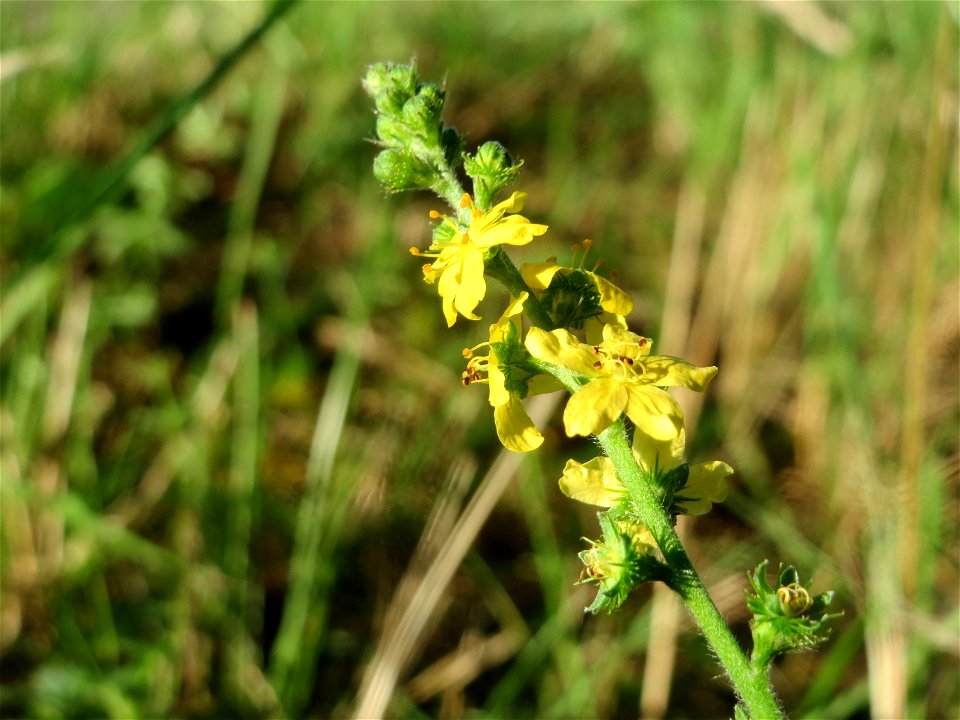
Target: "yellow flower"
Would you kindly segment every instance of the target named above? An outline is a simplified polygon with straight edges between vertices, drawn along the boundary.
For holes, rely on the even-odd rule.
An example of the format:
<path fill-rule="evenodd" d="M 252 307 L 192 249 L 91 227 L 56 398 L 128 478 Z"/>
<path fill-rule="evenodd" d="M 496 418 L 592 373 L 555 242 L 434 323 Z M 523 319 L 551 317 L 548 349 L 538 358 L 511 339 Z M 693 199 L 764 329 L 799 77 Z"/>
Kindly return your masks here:
<path fill-rule="evenodd" d="M 525 342 L 528 351 L 539 360 L 568 369 L 587 379 L 568 401 L 563 418 L 568 436 L 599 434 L 624 412 L 638 429 L 658 439 L 674 438 L 683 426 L 682 413 L 676 401 L 663 387 L 680 386 L 702 392 L 717 372 L 717 367 L 698 367 L 677 358 L 650 355 L 651 341 L 620 327 L 608 324 L 603 327 L 601 342 L 597 345 L 582 343 L 568 331 L 560 329 L 549 332 L 531 327 Z"/>
<path fill-rule="evenodd" d="M 521 268 L 521 275 L 528 286 L 534 291 L 543 292 L 550 288 L 555 276 L 559 274 L 575 282 L 577 273 L 581 273 L 596 290 L 597 296 L 595 301 L 598 306 L 584 308 L 581 293 L 573 293 L 579 297 L 573 299 L 573 308 L 564 308 L 564 297 L 553 297 L 553 311 L 558 318 L 558 325 L 570 328 L 581 328 L 581 323 L 588 343 L 595 344 L 600 341 L 603 326 L 608 324 L 627 329 L 625 317 L 633 311 L 633 301 L 622 289 L 603 277 L 582 267 L 583 257 L 581 257 L 581 267 L 567 267 L 556 264 L 556 258 L 552 258 L 545 262 L 524 264 Z M 583 242 L 584 257 L 593 244 L 589 239 Z M 575 252 L 579 252 L 580 246 L 574 246 Z M 575 317 L 564 317 L 568 312 Z M 584 317 L 584 312 L 591 313 Z"/>
<path fill-rule="evenodd" d="M 628 491 L 617 478 L 612 461 L 602 455 L 583 464 L 568 459 L 559 485 L 563 493 L 575 500 L 602 507 L 612 507 L 622 502 Z M 671 494 L 671 506 L 667 511 L 693 515 L 702 515 L 709 511 L 714 503 L 723 501 L 727 495 L 726 477 L 733 473 L 733 468 L 721 461 L 712 461 L 689 466 L 685 483 Z M 633 452 L 642 470 L 654 479 L 662 478 L 682 463 L 685 445 L 685 433 L 682 428 L 673 438 L 663 439 L 655 438 L 637 429 L 634 434 Z"/>
<path fill-rule="evenodd" d="M 498 437 L 507 449 L 517 452 L 529 452 L 542 445 L 543 437 L 528 415 L 519 397 L 507 390 L 506 379 L 501 361 L 498 357 L 496 347 L 512 341 L 519 347 L 521 333 L 520 314 L 528 295 L 525 291 L 512 301 L 499 320 L 490 327 L 490 338 L 488 342 L 464 351 L 464 355 L 470 359 L 462 378 L 462 384 L 489 383 L 489 401 L 494 410 L 494 419 Z M 528 394 L 537 394 L 560 389 L 559 385 L 546 375 L 532 378 L 528 386 Z M 492 348 L 488 355 L 474 355 L 475 350 L 485 346 Z"/>
<path fill-rule="evenodd" d="M 523 245 L 529 243 L 533 238 L 546 232 L 547 226 L 534 224 L 521 215 L 506 215 L 521 211 L 526 193 L 516 192 L 484 214 L 477 209 L 469 195 L 464 195 L 461 203 L 462 207 L 471 209 L 472 220 L 468 228 L 462 231 L 450 218 L 433 211 L 430 216 L 436 219 L 442 218 L 452 231 L 449 239 L 435 240 L 427 253 L 411 247 L 410 251 L 413 255 L 436 258 L 432 264 L 423 266 L 424 278 L 430 284 L 438 281 L 438 291 L 443 301 L 443 311 L 449 328 L 455 323 L 458 313 L 469 319 L 476 320 L 480 319 L 473 311 L 485 295 L 484 264 L 485 253 L 497 245 Z"/>

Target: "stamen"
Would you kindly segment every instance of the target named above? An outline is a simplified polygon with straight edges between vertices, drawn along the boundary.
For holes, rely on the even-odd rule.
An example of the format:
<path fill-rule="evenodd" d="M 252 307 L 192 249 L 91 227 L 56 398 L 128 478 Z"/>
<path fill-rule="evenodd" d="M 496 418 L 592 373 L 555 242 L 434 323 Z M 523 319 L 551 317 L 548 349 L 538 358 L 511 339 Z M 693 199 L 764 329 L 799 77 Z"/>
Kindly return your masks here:
<path fill-rule="evenodd" d="M 473 203 L 471 198 L 469 194 L 464 193 L 460 201 L 460 207 L 463 209 L 470 207 Z"/>
<path fill-rule="evenodd" d="M 594 369 L 600 370 L 602 367 L 602 362 L 598 360 L 593 365 Z"/>
<path fill-rule="evenodd" d="M 585 239 L 582 244 L 584 249 L 583 255 L 580 260 L 579 266 L 583 267 L 587 256 L 594 243 L 591 239 Z"/>
<path fill-rule="evenodd" d="M 435 210 L 430 210 L 428 214 L 431 219 L 439 219 L 443 217 L 442 214 Z"/>
<path fill-rule="evenodd" d="M 473 350 L 470 348 L 464 348 L 462 351 L 462 356 L 466 359 L 471 359 L 473 356 Z"/>
<path fill-rule="evenodd" d="M 409 249 L 409 253 L 414 256 L 420 256 L 422 253 L 420 249 L 416 247 L 411 246 Z"/>

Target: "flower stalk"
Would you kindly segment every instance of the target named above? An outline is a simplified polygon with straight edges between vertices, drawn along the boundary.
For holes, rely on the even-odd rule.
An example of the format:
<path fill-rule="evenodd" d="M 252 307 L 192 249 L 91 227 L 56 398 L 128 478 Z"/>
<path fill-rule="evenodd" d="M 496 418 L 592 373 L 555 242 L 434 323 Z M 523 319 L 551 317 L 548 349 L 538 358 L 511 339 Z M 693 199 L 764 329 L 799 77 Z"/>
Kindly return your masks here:
<path fill-rule="evenodd" d="M 598 515 L 602 536 L 578 555 L 584 566 L 579 582 L 594 584 L 599 592 L 587 612 L 614 611 L 643 582 L 662 581 L 679 595 L 723 668 L 740 701 L 734 715 L 755 720 L 784 717 L 769 680 L 770 663 L 781 653 L 813 647 L 828 636 L 830 592 L 812 597 L 791 566 L 781 570 L 776 589 L 765 580 L 765 560 L 748 577 L 755 594 L 747 596 L 754 646 L 748 659 L 705 588 L 674 528 L 678 514 L 702 515 L 727 497 L 727 478 L 734 469 L 720 460 L 691 464 L 686 463 L 683 409 L 669 391 L 676 386 L 703 393 L 719 369 L 699 367 L 679 358 L 651 353 L 653 341 L 630 331 L 627 321 L 634 303 L 614 282 L 598 273 L 602 264 L 583 266 L 593 241 L 574 244 L 575 267 L 563 267 L 554 258 L 517 268 L 505 250 L 510 246 L 528 245 L 550 229 L 520 215 L 527 194 L 517 191 L 498 203 L 504 189 L 516 180 L 520 166 L 500 143 L 486 142 L 472 155 L 465 153 L 460 135 L 441 121 L 444 89 L 419 80 L 414 65 L 377 64 L 369 69 L 363 85 L 376 104 L 378 141 L 382 149 L 374 161 L 374 171 L 388 192 L 423 189 L 436 193 L 455 210 L 455 218 L 431 211 L 435 223 L 429 248 L 411 247 L 410 253 L 433 261 L 422 266 L 424 280 L 437 288 L 447 326 L 482 319 L 475 312 L 487 293 L 486 276 L 498 280 L 510 294 L 506 309 L 489 328 L 488 340 L 464 350 L 463 385 L 486 384 L 498 438 L 512 452 L 532 452 L 546 441 L 522 405 L 529 395 L 565 390 L 570 394 L 562 419 L 568 437 L 595 437 L 604 454 L 584 463 L 568 460 L 558 486 L 569 498 L 604 508 Z M 473 195 L 464 193 L 457 171 L 460 166 L 473 185 Z"/>
<path fill-rule="evenodd" d="M 731 683 L 751 718 L 780 718 L 784 717 L 765 673 L 756 672 L 723 619 L 693 565 L 659 500 L 645 480 L 634 457 L 621 418 L 598 436 L 599 443 L 616 468 L 617 474 L 629 492 L 630 498 L 640 518 L 653 535 L 671 572 L 668 584 L 680 597 L 724 668 Z"/>

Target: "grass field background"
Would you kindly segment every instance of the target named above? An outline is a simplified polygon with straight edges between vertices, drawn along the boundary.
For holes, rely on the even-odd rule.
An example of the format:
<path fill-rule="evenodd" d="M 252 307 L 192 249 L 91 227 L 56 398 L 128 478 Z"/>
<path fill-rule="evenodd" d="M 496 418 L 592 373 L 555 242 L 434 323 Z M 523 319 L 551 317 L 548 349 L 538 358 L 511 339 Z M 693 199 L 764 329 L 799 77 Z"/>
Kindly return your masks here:
<path fill-rule="evenodd" d="M 692 461 L 722 458 L 737 468 L 729 501 L 681 529 L 720 609 L 746 643 L 745 572 L 762 559 L 795 564 L 845 612 L 825 648 L 778 662 L 773 679 L 790 716 L 800 718 L 956 718 L 960 713 L 958 678 L 958 350 L 958 16 L 956 3 L 304 3 L 294 5 L 239 53 L 233 50 L 272 10 L 263 3 L 6 2 L 0 5 L 2 296 L 0 300 L 0 567 L 0 715 L 31 718 L 418 717 L 506 718 L 729 717 L 734 699 L 690 622 L 669 595 L 646 587 L 613 616 L 583 616 L 593 594 L 576 582 L 584 536 L 598 536 L 595 513 L 564 498 L 555 484 L 566 458 L 590 458 L 593 445 L 565 438 L 555 402 L 536 405 L 547 437 L 543 450 L 525 457 L 501 451 L 483 389 L 460 387 L 461 349 L 483 340 L 499 300 L 480 306 L 485 322 L 445 328 L 438 301 L 406 249 L 429 242 L 428 210 L 444 208 L 428 195 L 384 197 L 372 176 L 374 114 L 358 83 L 370 62 L 417 60 L 423 79 L 448 82 L 446 122 L 466 133 L 469 147 L 495 138 L 524 160 L 525 215 L 551 228 L 516 259 L 569 258 L 569 245 L 588 236 L 636 302 L 630 327 L 655 339 L 658 350 L 721 368 L 705 398 L 685 396 Z"/>

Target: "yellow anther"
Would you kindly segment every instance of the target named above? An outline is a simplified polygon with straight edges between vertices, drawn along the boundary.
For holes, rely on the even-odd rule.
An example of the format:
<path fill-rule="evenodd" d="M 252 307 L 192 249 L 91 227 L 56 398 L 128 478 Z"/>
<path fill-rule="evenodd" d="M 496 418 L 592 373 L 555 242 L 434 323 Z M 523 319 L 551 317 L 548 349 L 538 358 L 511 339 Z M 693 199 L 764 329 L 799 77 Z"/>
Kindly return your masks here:
<path fill-rule="evenodd" d="M 422 255 L 421 254 L 421 252 L 419 248 L 411 246 L 409 249 L 410 254 L 416 256 Z"/>
<path fill-rule="evenodd" d="M 442 217 L 443 217 L 438 211 L 434 210 L 430 210 L 429 213 L 429 217 L 432 219 L 438 219 Z"/>

